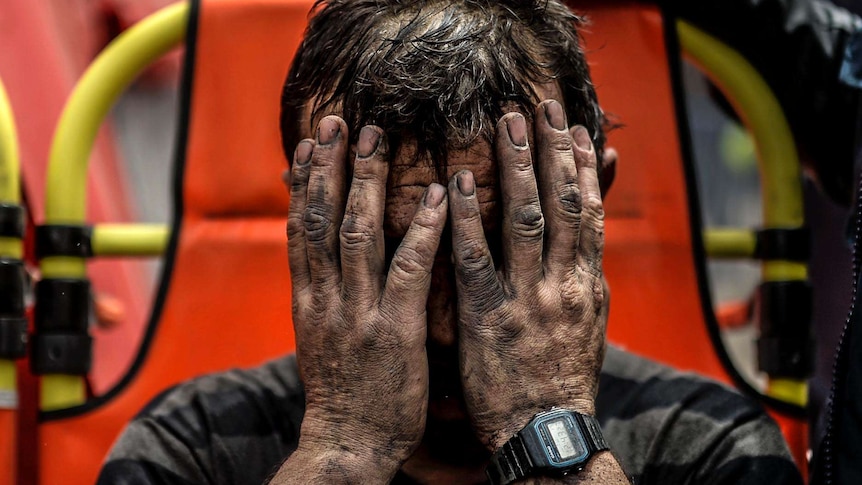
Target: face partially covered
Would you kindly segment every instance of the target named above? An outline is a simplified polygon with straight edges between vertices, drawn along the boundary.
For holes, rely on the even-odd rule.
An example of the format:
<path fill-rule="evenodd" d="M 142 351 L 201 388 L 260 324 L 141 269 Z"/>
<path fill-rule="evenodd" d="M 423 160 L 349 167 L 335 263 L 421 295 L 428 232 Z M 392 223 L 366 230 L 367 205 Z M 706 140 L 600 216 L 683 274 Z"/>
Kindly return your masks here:
<path fill-rule="evenodd" d="M 454 466 L 482 463 L 487 456 L 487 450 L 474 438 L 463 402 L 458 354 L 458 303 L 450 234 L 444 234 L 433 267 L 430 293 L 426 305 L 428 328 L 426 344 L 430 375 L 428 418 L 424 442 L 415 459 L 405 464 L 405 469 L 421 467 L 423 463 L 448 463 Z M 498 168 L 491 144 L 484 138 L 480 138 L 467 149 L 449 151 L 445 170 L 441 170 L 429 160 L 415 156 L 415 147 L 409 143 L 403 143 L 398 152 L 391 155 L 385 205 L 384 230 L 387 259 L 388 263 L 406 232 L 426 187 L 434 182 L 446 185 L 454 174 L 465 169 L 473 173 L 486 239 L 495 263 L 499 265 L 502 260 L 502 238 L 501 197 Z M 542 99 L 561 99 L 561 93 L 552 85 L 538 90 Z M 299 125 L 304 127 L 317 126 L 318 121 L 327 114 L 341 113 L 322 113 L 314 119 L 306 119 Z M 527 131 L 530 146 L 534 148 L 533 131 L 528 124 Z M 314 134 L 307 129 L 300 134 L 302 138 L 314 138 Z M 613 154 L 604 163 L 613 162 Z"/>

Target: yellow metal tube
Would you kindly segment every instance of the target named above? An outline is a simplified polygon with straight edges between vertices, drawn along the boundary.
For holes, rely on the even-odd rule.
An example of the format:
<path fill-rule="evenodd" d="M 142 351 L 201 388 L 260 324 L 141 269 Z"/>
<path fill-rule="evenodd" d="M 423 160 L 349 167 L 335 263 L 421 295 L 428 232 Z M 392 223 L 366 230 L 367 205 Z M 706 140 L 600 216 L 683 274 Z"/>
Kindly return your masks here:
<path fill-rule="evenodd" d="M 780 105 L 768 86 L 754 68 L 739 54 L 722 43 L 687 23 L 680 21 L 678 27 L 680 41 L 687 56 L 709 73 L 710 77 L 728 97 L 752 134 L 755 141 L 762 175 L 764 222 L 768 227 L 796 228 L 804 223 L 801 186 L 801 171 L 792 133 Z"/>
<path fill-rule="evenodd" d="M 756 246 L 756 236 L 755 232 L 747 229 L 723 228 L 710 228 L 705 230 L 703 236 L 705 251 L 707 256 L 713 258 L 739 258 L 741 259 L 753 257 Z"/>
<path fill-rule="evenodd" d="M 4 85 L 0 79 L 0 203 L 20 204 L 20 172 L 19 149 L 13 112 Z M 19 259 L 23 258 L 23 245 L 21 239 L 10 237 L 0 237 L 0 257 Z"/>
<path fill-rule="evenodd" d="M 85 215 L 87 163 L 97 134 L 102 122 L 121 93 L 127 88 L 140 72 L 155 60 L 180 44 L 185 38 L 189 7 L 188 3 L 178 3 L 165 8 L 142 21 L 119 36 L 101 53 L 86 71 L 72 93 L 61 115 L 51 148 L 46 191 L 45 217 L 48 224 L 75 224 L 83 222 Z"/>
<path fill-rule="evenodd" d="M 777 399 L 803 407 L 807 406 L 808 398 L 808 387 L 806 382 L 791 379 L 773 378 L 768 382 L 767 394 Z"/>
<path fill-rule="evenodd" d="M 19 204 L 20 200 L 20 170 L 18 142 L 12 109 L 4 85 L 0 79 L 0 202 Z"/>
<path fill-rule="evenodd" d="M 69 98 L 58 123 L 51 148 L 45 194 L 45 220 L 47 224 L 84 224 L 86 197 L 86 177 L 89 158 L 100 125 L 119 96 L 143 70 L 155 60 L 183 42 L 185 38 L 189 13 L 189 3 L 182 2 L 166 7 L 140 22 L 120 35 L 100 54 L 83 75 Z M 42 378 L 41 409 L 60 409 L 85 402 L 85 390 L 82 379 L 77 376 L 48 375 Z M 43 277 L 86 277 L 86 267 L 82 258 L 52 257 L 39 261 Z"/>
<path fill-rule="evenodd" d="M 804 224 L 803 204 L 801 182 L 801 170 L 793 136 L 780 105 L 769 87 L 756 70 L 738 53 L 719 41 L 684 21 L 678 21 L 677 26 L 680 42 L 686 56 L 702 68 L 726 95 L 752 134 L 757 148 L 763 194 L 764 226 L 770 228 L 798 228 Z M 763 266 L 763 280 L 769 281 L 807 280 L 807 264 L 789 261 L 764 261 Z M 803 381 L 783 379 L 771 379 L 767 389 L 767 395 L 802 406 L 807 403 L 807 384 Z"/>
<path fill-rule="evenodd" d="M 156 256 L 164 254 L 171 232 L 167 226 L 154 224 L 139 224 L 135 225 L 115 224 L 109 225 L 98 225 L 94 227 L 91 244 L 94 256 Z"/>
<path fill-rule="evenodd" d="M 85 382 L 83 378 L 79 376 L 58 374 L 50 374 L 41 377 L 40 409 L 44 411 L 50 411 L 62 409 L 82 404 L 86 401 L 86 393 Z"/>
<path fill-rule="evenodd" d="M 4 85 L 0 79 L 0 202 L 20 204 L 20 168 L 18 142 L 13 112 Z M 0 359 L 0 391 L 17 392 L 15 365 L 13 361 Z M 13 237 L 0 237 L 0 257 L 20 260 L 23 255 L 23 245 L 21 239 Z"/>

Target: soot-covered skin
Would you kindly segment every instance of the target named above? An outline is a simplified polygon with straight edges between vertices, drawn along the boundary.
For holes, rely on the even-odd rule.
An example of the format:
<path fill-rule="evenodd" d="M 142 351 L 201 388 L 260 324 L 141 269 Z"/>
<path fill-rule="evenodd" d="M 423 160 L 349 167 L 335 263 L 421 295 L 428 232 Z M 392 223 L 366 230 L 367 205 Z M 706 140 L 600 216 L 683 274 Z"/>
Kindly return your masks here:
<path fill-rule="evenodd" d="M 461 379 L 467 411 L 479 440 L 490 450 L 496 450 L 528 422 L 532 415 L 557 406 L 592 415 L 603 353 L 607 306 L 602 274 L 604 216 L 595 155 L 589 135 L 584 127 L 575 127 L 570 135 L 561 105 L 556 100 L 541 103 L 533 116 L 536 148 L 535 164 L 528 143 L 526 119 L 519 113 L 508 113 L 497 124 L 495 146 L 499 165 L 502 200 L 502 265 L 495 265 L 485 240 L 471 172 L 459 172 L 449 184 L 450 210 L 458 296 L 458 319 Z"/>
<path fill-rule="evenodd" d="M 385 134 L 375 127 L 364 127 L 360 135 L 349 191 L 346 177 L 347 127 L 340 118 L 331 116 L 321 120 L 316 140 L 304 140 L 298 146 L 291 179 L 291 203 L 288 221 L 289 255 L 292 283 L 293 319 L 297 344 L 297 357 L 306 392 L 306 414 L 302 425 L 300 449 L 352 457 L 347 463 L 339 459 L 322 465 L 331 472 L 350 476 L 356 467 L 375 471 L 377 479 L 386 480 L 412 454 L 422 437 L 427 411 L 428 369 L 425 347 L 427 321 L 425 308 L 430 281 L 430 272 L 447 215 L 446 191 L 441 184 L 429 185 L 399 248 L 389 265 L 384 262 L 382 225 L 388 167 Z"/>
<path fill-rule="evenodd" d="M 343 482 L 386 483 L 400 469 L 420 481 L 481 482 L 487 458 L 537 412 L 561 406 L 592 414 L 602 360 L 608 297 L 601 273 L 603 214 L 595 151 L 584 127 L 567 128 L 564 111 L 557 101 L 544 101 L 532 115 L 532 130 L 522 113 L 507 113 L 498 123 L 492 143 L 480 140 L 468 149 L 451 152 L 445 174 L 408 153 L 388 154 L 385 133 L 373 126 L 363 127 L 356 147 L 348 147 L 348 127 L 335 115 L 320 119 L 315 139 L 303 140 L 297 148 L 290 178 L 291 202 L 288 230 L 298 362 L 308 398 L 299 447 L 276 477 L 287 483 L 295 474 L 341 476 Z M 602 454 L 580 479 L 588 480 L 595 466 L 605 479 L 622 473 L 610 454 Z"/>

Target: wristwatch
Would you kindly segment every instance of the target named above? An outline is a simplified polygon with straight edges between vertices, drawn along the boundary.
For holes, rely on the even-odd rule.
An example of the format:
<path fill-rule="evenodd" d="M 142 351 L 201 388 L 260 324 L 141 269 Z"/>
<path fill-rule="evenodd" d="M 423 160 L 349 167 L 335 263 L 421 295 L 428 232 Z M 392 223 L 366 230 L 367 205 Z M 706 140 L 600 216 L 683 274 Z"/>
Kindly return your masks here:
<path fill-rule="evenodd" d="M 585 415 L 567 409 L 552 409 L 535 415 L 526 427 L 519 431 L 494 454 L 486 470 L 486 475 L 492 485 L 506 485 L 530 476 L 562 476 L 574 471 L 581 471 L 593 455 L 609 448 L 603 437 L 599 423 L 594 417 Z"/>

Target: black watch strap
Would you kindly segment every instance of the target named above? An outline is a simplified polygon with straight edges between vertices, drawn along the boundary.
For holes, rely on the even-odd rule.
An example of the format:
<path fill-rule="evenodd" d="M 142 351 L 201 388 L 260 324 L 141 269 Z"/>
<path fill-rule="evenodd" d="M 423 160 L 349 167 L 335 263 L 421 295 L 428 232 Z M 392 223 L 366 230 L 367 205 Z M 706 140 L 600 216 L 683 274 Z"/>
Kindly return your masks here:
<path fill-rule="evenodd" d="M 491 485 L 507 485 L 533 475 L 535 471 L 534 466 L 520 432 L 507 441 L 492 457 L 486 471 Z M 573 413 L 580 429 L 583 433 L 589 451 L 587 460 L 597 452 L 610 449 L 603 436 L 599 422 L 595 417 L 577 413 Z"/>
<path fill-rule="evenodd" d="M 587 437 L 587 446 L 590 447 L 590 456 L 599 451 L 609 450 L 609 447 L 603 436 L 599 422 L 595 417 L 578 414 L 577 417 L 580 422 L 582 429 L 586 431 Z"/>
<path fill-rule="evenodd" d="M 529 476 L 532 472 L 533 466 L 528 454 L 523 440 L 519 434 L 516 434 L 497 451 L 492 457 L 486 471 L 489 480 L 492 485 L 506 485 Z"/>

